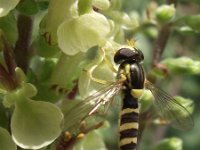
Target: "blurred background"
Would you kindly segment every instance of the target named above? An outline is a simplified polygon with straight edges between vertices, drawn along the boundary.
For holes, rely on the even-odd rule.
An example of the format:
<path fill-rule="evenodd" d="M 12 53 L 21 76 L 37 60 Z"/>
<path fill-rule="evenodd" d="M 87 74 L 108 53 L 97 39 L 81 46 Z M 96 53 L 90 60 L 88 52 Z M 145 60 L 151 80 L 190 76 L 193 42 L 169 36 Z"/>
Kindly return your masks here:
<path fill-rule="evenodd" d="M 141 105 L 140 116 L 140 130 L 138 141 L 138 150 L 200 150 L 200 42 L 200 0 L 118 0 L 11 0 L 0 0 L 0 101 L 0 147 L 5 146 L 9 150 L 35 149 L 48 150 L 117 150 L 119 136 L 118 129 L 121 100 L 120 95 L 116 96 L 105 116 L 92 116 L 85 120 L 93 125 L 103 118 L 104 124 L 95 126 L 85 131 L 86 136 L 81 135 L 82 139 L 77 138 L 78 133 L 82 132 L 80 123 L 87 114 L 96 101 L 83 102 L 86 97 L 103 87 L 92 81 L 91 76 L 110 81 L 115 81 L 116 74 L 113 70 L 119 67 L 114 64 L 113 57 L 116 51 L 123 47 L 136 47 L 144 53 L 143 65 L 145 70 L 147 79 L 157 87 L 168 93 L 187 109 L 193 121 L 183 123 L 183 126 L 194 122 L 194 127 L 190 130 L 178 130 L 168 125 L 159 117 L 152 104 L 153 100 L 152 94 L 146 91 L 139 101 Z"/>

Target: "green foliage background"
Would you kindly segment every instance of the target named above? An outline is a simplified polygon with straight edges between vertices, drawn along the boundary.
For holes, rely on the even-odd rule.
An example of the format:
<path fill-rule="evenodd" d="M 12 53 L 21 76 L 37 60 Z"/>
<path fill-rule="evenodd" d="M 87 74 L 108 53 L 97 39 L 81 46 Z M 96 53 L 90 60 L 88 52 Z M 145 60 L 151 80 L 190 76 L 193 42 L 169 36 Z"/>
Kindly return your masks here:
<path fill-rule="evenodd" d="M 136 1 L 132 0 L 11 0 L 0 0 L 0 107 L 0 149 L 5 150 L 27 149 L 56 150 L 72 149 L 77 150 L 118 150 L 118 127 L 120 96 L 116 98 L 106 116 L 103 116 L 104 124 L 97 124 L 97 121 L 102 120 L 102 116 L 89 117 L 86 121 L 87 125 L 91 127 L 86 130 L 80 129 L 80 120 L 84 117 L 85 111 L 79 112 L 80 108 L 90 108 L 92 104 L 85 105 L 84 99 L 104 86 L 91 80 L 91 76 L 108 81 L 115 81 L 115 74 L 112 67 L 117 68 L 113 61 L 114 52 L 123 47 L 132 47 L 126 40 L 133 40 L 133 46 L 141 49 L 145 56 L 144 65 L 148 79 L 159 87 L 172 95 L 191 112 L 194 120 L 194 128 L 189 131 L 180 131 L 167 126 L 163 126 L 150 118 L 146 118 L 140 122 L 141 127 L 146 127 L 140 130 L 142 136 L 139 140 L 138 150 L 200 150 L 200 134 L 199 130 L 200 116 L 200 105 L 199 101 L 200 93 L 200 43 L 200 0 L 159 0 L 155 1 L 151 0 Z M 141 119 L 148 112 L 155 113 L 152 107 L 152 95 L 147 92 L 141 99 Z M 71 109 L 78 103 L 83 104 L 77 108 L 77 114 L 70 114 Z M 83 139 L 79 140 L 76 135 L 81 132 L 86 134 Z M 71 135 L 66 130 L 73 134 Z"/>

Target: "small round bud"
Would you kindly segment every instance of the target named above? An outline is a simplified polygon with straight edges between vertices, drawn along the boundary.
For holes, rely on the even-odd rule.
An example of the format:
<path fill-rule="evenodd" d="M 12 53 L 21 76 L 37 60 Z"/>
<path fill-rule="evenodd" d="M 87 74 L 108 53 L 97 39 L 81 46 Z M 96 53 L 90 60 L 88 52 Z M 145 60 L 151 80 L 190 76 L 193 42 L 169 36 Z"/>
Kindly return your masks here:
<path fill-rule="evenodd" d="M 174 18 L 175 14 L 175 9 L 174 5 L 163 5 L 159 7 L 158 7 L 156 11 L 156 17 L 158 21 L 158 22 L 162 23 L 166 23 L 170 21 Z"/>
<path fill-rule="evenodd" d="M 165 139 L 160 142 L 155 146 L 154 150 L 181 150 L 182 148 L 182 140 L 178 138 L 168 138 L 170 139 Z"/>

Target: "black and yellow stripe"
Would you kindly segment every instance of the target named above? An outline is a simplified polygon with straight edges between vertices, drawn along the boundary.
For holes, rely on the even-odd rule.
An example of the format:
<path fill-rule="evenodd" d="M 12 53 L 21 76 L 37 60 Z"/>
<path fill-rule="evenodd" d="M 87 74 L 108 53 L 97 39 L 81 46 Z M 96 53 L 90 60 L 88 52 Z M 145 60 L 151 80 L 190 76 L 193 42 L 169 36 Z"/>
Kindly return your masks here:
<path fill-rule="evenodd" d="M 139 124 L 138 125 L 139 118 L 139 114 L 138 103 L 137 98 L 133 97 L 131 94 L 130 90 L 125 90 L 124 93 L 123 104 L 121 112 L 121 117 L 119 130 L 120 134 L 120 140 L 119 145 L 121 150 L 132 150 L 136 149 L 137 143 L 138 130 Z"/>

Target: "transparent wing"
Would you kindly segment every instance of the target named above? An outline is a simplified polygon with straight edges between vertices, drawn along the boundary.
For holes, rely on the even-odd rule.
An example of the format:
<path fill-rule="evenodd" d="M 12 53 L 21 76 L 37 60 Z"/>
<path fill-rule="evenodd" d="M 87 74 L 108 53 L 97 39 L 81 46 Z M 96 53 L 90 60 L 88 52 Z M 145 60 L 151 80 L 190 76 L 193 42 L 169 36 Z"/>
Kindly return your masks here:
<path fill-rule="evenodd" d="M 157 88 L 151 83 L 148 81 L 146 82 L 145 83 L 145 87 L 151 91 L 155 99 L 154 103 L 157 110 L 161 117 L 167 121 L 174 127 L 181 130 L 187 130 L 191 129 L 194 125 L 191 115 L 188 110 L 172 97 L 165 92 Z"/>
<path fill-rule="evenodd" d="M 106 104 L 110 103 L 114 95 L 115 95 L 120 91 L 122 87 L 122 83 L 121 81 L 117 81 L 100 90 L 92 95 L 83 100 L 77 104 L 76 104 L 68 111 L 65 114 L 64 129 L 69 131 L 75 127 L 75 125 L 77 129 L 77 125 L 80 125 L 81 121 L 82 121 L 87 117 L 92 115 L 98 111 L 102 105 L 104 108 Z"/>

